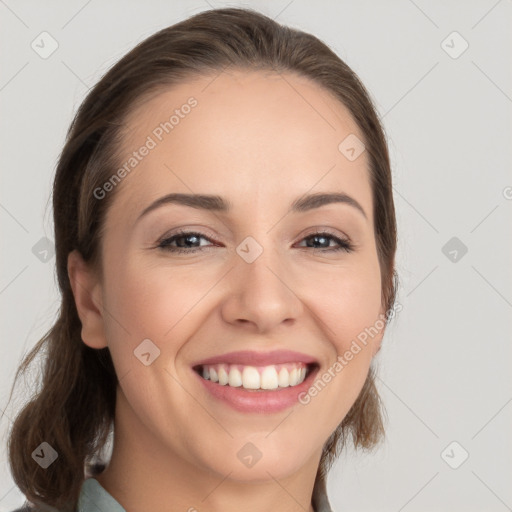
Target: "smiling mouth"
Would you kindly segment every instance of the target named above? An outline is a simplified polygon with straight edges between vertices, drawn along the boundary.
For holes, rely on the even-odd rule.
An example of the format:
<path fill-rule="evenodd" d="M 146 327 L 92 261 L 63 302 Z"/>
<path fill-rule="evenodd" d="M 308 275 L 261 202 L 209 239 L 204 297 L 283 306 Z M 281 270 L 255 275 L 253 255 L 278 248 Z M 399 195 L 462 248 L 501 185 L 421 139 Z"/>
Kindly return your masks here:
<path fill-rule="evenodd" d="M 290 362 L 273 365 L 257 366 L 234 364 L 226 364 L 198 365 L 192 368 L 197 373 L 204 379 L 208 380 L 221 386 L 240 388 L 249 391 L 276 391 L 300 385 L 318 365 L 317 363 Z"/>

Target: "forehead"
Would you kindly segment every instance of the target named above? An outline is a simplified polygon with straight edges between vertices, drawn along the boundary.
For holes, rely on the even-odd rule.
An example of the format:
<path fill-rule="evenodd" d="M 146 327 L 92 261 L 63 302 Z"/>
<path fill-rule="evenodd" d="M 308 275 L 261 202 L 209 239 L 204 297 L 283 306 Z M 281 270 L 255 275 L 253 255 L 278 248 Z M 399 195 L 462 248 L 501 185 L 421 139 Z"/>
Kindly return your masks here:
<path fill-rule="evenodd" d="M 340 144 L 348 135 L 364 141 L 362 133 L 346 107 L 323 88 L 304 77 L 290 73 L 232 70 L 186 80 L 159 92 L 132 110 L 126 119 L 121 152 L 121 166 L 143 146 L 151 147 L 130 169 L 128 175 L 118 186 L 114 207 L 125 212 L 126 206 L 135 213 L 149 203 L 167 192 L 216 194 L 229 197 L 231 202 L 266 199 L 271 203 L 288 195 L 292 198 L 309 191 L 331 190 L 342 191 L 358 196 L 358 201 L 366 204 L 370 215 L 371 194 L 368 177 L 366 152 L 352 162 L 339 149 Z"/>

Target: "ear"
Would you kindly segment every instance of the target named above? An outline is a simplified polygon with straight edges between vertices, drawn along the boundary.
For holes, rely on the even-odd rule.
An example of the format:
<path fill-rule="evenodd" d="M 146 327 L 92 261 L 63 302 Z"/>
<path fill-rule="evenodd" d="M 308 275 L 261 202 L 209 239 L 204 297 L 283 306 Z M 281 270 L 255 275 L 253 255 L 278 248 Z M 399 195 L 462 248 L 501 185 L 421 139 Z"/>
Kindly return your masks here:
<path fill-rule="evenodd" d="M 381 342 L 383 337 L 383 333 L 380 333 L 373 342 L 372 349 L 372 358 L 375 357 L 380 350 L 381 348 Z"/>
<path fill-rule="evenodd" d="M 376 335 L 372 341 L 372 358 L 377 355 L 381 348 L 381 344 L 385 333 L 386 323 L 386 310 L 382 307 L 379 314 L 377 321 L 383 323 L 383 326 L 379 333 Z"/>
<path fill-rule="evenodd" d="M 101 300 L 101 284 L 95 273 L 83 259 L 80 253 L 76 249 L 68 254 L 67 269 L 69 278 L 75 301 L 78 314 L 82 324 L 81 336 L 84 343 L 92 348 L 98 349 L 103 348 L 108 346 L 105 334 L 103 318 L 103 310 Z"/>

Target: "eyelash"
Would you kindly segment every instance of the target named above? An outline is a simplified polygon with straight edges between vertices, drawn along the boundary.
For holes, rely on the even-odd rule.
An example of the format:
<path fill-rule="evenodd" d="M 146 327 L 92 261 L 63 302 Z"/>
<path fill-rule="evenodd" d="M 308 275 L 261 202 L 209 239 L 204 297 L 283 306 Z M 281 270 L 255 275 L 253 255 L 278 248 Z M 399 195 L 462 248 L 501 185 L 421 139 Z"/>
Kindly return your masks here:
<path fill-rule="evenodd" d="M 192 236 L 203 238 L 211 242 L 212 240 L 201 233 L 190 231 L 179 231 L 179 232 L 167 238 L 161 239 L 156 247 L 172 253 L 194 253 L 209 248 L 207 247 L 200 247 L 184 249 L 184 248 L 171 247 L 169 244 L 180 238 L 186 238 Z M 318 237 L 329 238 L 338 243 L 338 247 L 330 248 L 312 248 L 315 250 L 322 252 L 333 252 L 344 251 L 348 253 L 352 252 L 354 249 L 354 245 L 347 239 L 341 238 L 327 231 L 323 231 L 310 234 L 303 238 L 301 241 Z"/>

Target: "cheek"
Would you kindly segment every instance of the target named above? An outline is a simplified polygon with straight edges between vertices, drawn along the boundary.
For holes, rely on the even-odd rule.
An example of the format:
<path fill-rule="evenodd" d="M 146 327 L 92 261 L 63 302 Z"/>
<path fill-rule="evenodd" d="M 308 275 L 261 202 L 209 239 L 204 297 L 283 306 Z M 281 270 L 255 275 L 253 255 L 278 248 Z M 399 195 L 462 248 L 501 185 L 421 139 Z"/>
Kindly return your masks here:
<path fill-rule="evenodd" d="M 378 328 L 381 309 L 381 283 L 380 269 L 377 261 L 372 258 L 370 261 L 342 269 L 333 269 L 328 274 L 315 276 L 315 292 L 311 296 L 311 300 L 315 313 L 321 320 L 320 325 L 324 326 L 326 336 L 336 348 L 339 354 L 348 349 L 355 338 L 364 339 L 364 333 L 376 325 Z M 362 344 L 362 349 L 366 346 Z"/>
<path fill-rule="evenodd" d="M 134 353 L 144 340 L 150 339 L 160 351 L 155 366 L 161 366 L 173 359 L 180 346 L 178 334 L 186 323 L 187 315 L 205 293 L 208 286 L 195 283 L 192 275 L 182 269 L 164 271 L 155 267 L 149 268 L 134 259 L 133 262 L 119 263 L 109 269 L 109 280 L 106 284 L 106 293 L 104 303 L 106 309 L 105 320 L 106 335 L 113 358 L 120 371 L 126 372 L 128 367 L 140 364 L 134 357 Z"/>
<path fill-rule="evenodd" d="M 147 266 L 134 258 L 132 262 L 120 263 L 110 268 L 105 305 L 108 310 L 105 323 L 106 335 L 120 385 L 132 408 L 142 416 L 153 417 L 152 421 L 163 425 L 168 422 L 168 417 L 151 404 L 169 402 L 170 390 L 176 389 L 172 399 L 174 409 L 187 410 L 187 395 L 180 392 L 171 375 L 175 375 L 174 363 L 179 352 L 194 329 L 194 307 L 212 284 L 194 282 L 193 276 L 180 269 L 173 270 Z"/>
<path fill-rule="evenodd" d="M 323 336 L 328 341 L 330 357 L 315 378 L 307 393 L 299 400 L 306 410 L 308 419 L 312 424 L 322 417 L 325 437 L 335 429 L 346 415 L 355 401 L 365 382 L 373 355 L 371 347 L 382 339 L 384 322 L 380 319 L 381 302 L 380 271 L 378 264 L 367 262 L 363 265 L 332 271 L 329 276 L 316 276 L 316 293 L 309 296 L 309 305 L 317 320 L 316 325 L 321 327 Z"/>

